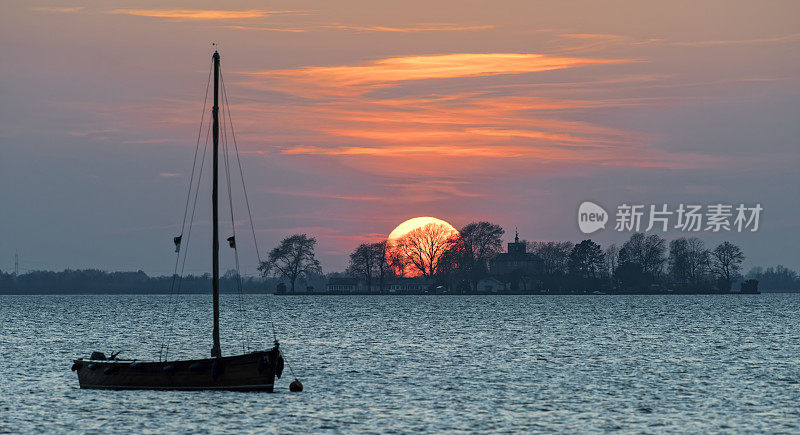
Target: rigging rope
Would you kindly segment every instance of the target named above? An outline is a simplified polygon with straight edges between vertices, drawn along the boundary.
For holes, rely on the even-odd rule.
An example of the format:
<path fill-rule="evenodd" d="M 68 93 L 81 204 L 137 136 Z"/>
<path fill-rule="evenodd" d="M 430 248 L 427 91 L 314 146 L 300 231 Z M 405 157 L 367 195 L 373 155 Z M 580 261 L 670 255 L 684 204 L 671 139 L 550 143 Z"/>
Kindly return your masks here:
<path fill-rule="evenodd" d="M 234 253 L 236 273 L 236 282 L 237 288 L 240 318 L 239 329 L 240 327 L 242 350 L 244 354 L 245 350 L 245 345 L 250 348 L 249 338 L 245 331 L 245 326 L 246 320 L 244 298 L 243 298 L 238 247 L 236 243 L 235 221 L 233 207 L 232 185 L 231 185 L 227 135 L 227 125 L 232 124 L 229 118 L 226 120 L 224 106 L 224 100 L 223 98 L 222 125 L 223 159 L 225 171 L 227 187 L 229 207 L 230 211 L 233 241 L 232 246 Z M 226 95 L 224 83 L 222 85 L 222 95 Z"/>
<path fill-rule="evenodd" d="M 189 252 L 188 247 L 192 232 L 195 212 L 198 198 L 199 196 L 199 186 L 202 179 L 204 165 L 210 134 L 210 126 L 208 127 L 203 153 L 202 155 L 200 169 L 198 177 L 198 187 L 195 191 L 195 195 L 193 203 L 192 212 L 190 218 L 185 247 L 186 247 L 181 266 L 176 292 L 176 301 L 172 306 L 172 312 L 170 316 L 170 325 L 167 334 L 167 342 L 164 360 L 166 360 L 168 356 L 169 348 L 174 328 L 174 323 L 178 306 L 177 301 L 177 297 L 180 295 L 187 257 Z"/>
<path fill-rule="evenodd" d="M 259 266 L 262 264 L 255 231 L 254 226 L 251 209 L 244 179 L 243 170 L 242 166 L 235 134 L 235 130 L 231 121 L 231 134 L 234 146 L 236 157 L 241 179 L 243 191 L 250 224 L 255 249 Z M 267 296 L 267 308 L 269 315 L 269 320 L 273 335 L 273 341 L 277 343 L 277 335 L 273 316 L 271 300 L 269 296 Z M 230 110 L 230 106 L 227 99 L 227 93 L 223 92 L 223 96 L 228 112 L 228 118 L 231 119 Z M 220 68 L 220 77 L 224 90 L 224 77 Z"/>
<path fill-rule="evenodd" d="M 262 262 L 255 232 L 251 209 L 244 179 L 243 170 L 239 153 L 232 120 L 231 121 L 230 106 L 227 97 L 227 93 L 225 89 L 224 78 L 221 67 L 220 70 L 220 79 L 222 87 L 222 93 L 224 105 L 223 111 L 227 108 L 228 114 L 227 118 L 230 125 L 231 135 L 234 145 L 235 153 L 239 170 L 252 234 L 258 262 L 260 266 Z M 267 294 L 267 300 L 269 319 L 273 335 L 274 342 L 277 346 L 278 341 L 274 322 L 270 297 Z M 282 356 L 293 377 L 298 380 L 292 366 L 286 357 L 282 349 L 279 348 L 280 355 Z M 227 150 L 227 140 L 225 144 L 226 150 L 226 171 L 228 171 Z M 238 274 L 238 252 L 237 254 L 237 276 Z M 230 189 L 230 179 L 228 179 L 228 184 Z"/>
<path fill-rule="evenodd" d="M 179 238 L 182 237 L 185 227 L 186 221 L 194 178 L 200 141 L 202 133 L 208 99 L 208 95 L 213 68 L 213 60 L 210 65 L 209 70 L 203 103 L 203 108 L 201 114 L 201 120 L 198 131 L 193 159 L 193 164 L 190 177 L 189 184 Z M 175 291 L 176 275 L 181 254 L 180 249 L 177 249 L 170 288 L 170 296 L 168 300 L 167 313 L 172 307 Z M 159 360 L 161 360 L 161 355 L 164 348 L 165 337 L 162 336 L 162 339 L 159 354 Z M 199 179 L 198 181 L 198 190 L 199 188 Z M 167 320 L 169 322 L 169 315 Z M 188 236 L 187 243 L 188 245 Z"/>

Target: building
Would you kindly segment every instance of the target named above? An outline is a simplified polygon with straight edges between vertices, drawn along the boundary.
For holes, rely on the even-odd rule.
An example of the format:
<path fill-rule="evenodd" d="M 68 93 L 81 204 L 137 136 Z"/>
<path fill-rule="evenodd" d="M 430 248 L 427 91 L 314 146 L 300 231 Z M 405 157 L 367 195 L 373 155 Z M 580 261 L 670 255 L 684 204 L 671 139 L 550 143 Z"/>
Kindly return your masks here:
<path fill-rule="evenodd" d="M 361 290 L 361 286 L 358 279 L 349 277 L 332 277 L 327 281 L 326 288 L 327 292 L 338 293 L 353 293 Z"/>
<path fill-rule="evenodd" d="M 523 275 L 530 276 L 539 276 L 543 271 L 543 263 L 540 257 L 533 253 L 527 253 L 527 245 L 525 241 L 520 241 L 517 232 L 515 236 L 514 242 L 508 243 L 507 252 L 499 254 L 490 261 L 490 273 L 499 276 Z"/>
<path fill-rule="evenodd" d="M 396 277 L 389 280 L 387 284 L 388 293 L 425 293 L 431 290 L 433 284 L 432 280 L 422 277 Z"/>

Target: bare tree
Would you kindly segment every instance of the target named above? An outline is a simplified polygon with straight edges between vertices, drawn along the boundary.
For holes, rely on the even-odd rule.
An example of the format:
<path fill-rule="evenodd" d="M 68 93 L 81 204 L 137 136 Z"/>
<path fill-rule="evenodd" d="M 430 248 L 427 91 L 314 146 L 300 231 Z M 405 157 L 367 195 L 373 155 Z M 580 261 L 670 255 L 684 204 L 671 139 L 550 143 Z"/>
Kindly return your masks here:
<path fill-rule="evenodd" d="M 372 253 L 375 259 L 374 261 L 376 266 L 379 282 L 379 292 L 385 292 L 385 278 L 392 272 L 389 262 L 388 254 L 387 250 L 388 242 L 385 240 L 372 244 L 371 247 Z"/>
<path fill-rule="evenodd" d="M 612 244 L 605 250 L 604 255 L 605 269 L 608 277 L 612 277 L 619 264 L 619 254 L 620 248 L 616 244 Z"/>
<path fill-rule="evenodd" d="M 559 242 L 546 242 L 536 241 L 534 242 L 529 242 L 528 246 L 530 250 L 541 258 L 543 262 L 544 273 L 551 276 L 556 275 L 564 275 L 568 272 L 569 256 L 574 246 L 572 242 L 567 241 Z"/>
<path fill-rule="evenodd" d="M 502 251 L 502 238 L 504 231 L 501 226 L 485 221 L 471 223 L 462 228 L 460 235 L 463 249 L 458 251 L 463 254 L 459 260 L 459 267 L 468 277 L 472 290 L 477 289 L 477 282 L 488 273 L 489 261 Z"/>
<path fill-rule="evenodd" d="M 726 286 L 723 290 L 729 290 L 731 285 L 738 277 L 741 269 L 741 265 L 745 257 L 742 251 L 738 246 L 726 241 L 719 245 L 711 252 L 712 262 L 712 270 L 721 282 Z"/>
<path fill-rule="evenodd" d="M 385 240 L 380 242 L 368 244 L 360 244 L 350 255 L 350 263 L 346 271 L 348 275 L 364 279 L 368 289 L 372 289 L 373 278 L 378 278 L 380 292 L 384 290 L 385 277 L 391 271 L 387 256 L 387 243 Z"/>
<path fill-rule="evenodd" d="M 692 284 L 697 284 L 704 280 L 710 270 L 711 259 L 711 255 L 709 250 L 705 248 L 704 242 L 700 239 L 696 237 L 692 237 L 687 240 L 687 268 L 689 283 Z"/>
<path fill-rule="evenodd" d="M 393 241 L 387 241 L 386 246 L 386 251 L 385 255 L 386 261 L 391 271 L 396 275 L 400 277 L 405 277 L 409 271 L 409 268 L 406 262 L 404 255 L 399 246 L 397 240 Z"/>
<path fill-rule="evenodd" d="M 619 259 L 619 263 L 629 263 L 638 264 L 644 273 L 654 277 L 660 275 L 666 262 L 666 240 L 655 234 L 646 236 L 642 233 L 635 233 L 625 242 L 620 250 Z"/>
<path fill-rule="evenodd" d="M 431 223 L 422 227 L 414 229 L 393 242 L 393 247 L 399 254 L 398 260 L 404 264 L 406 268 L 412 273 L 430 278 L 437 274 L 442 256 L 458 239 L 458 233 L 449 227 L 442 224 Z"/>
<path fill-rule="evenodd" d="M 446 251 L 441 255 L 436 273 L 437 281 L 444 284 L 450 289 L 454 290 L 459 289 L 461 284 L 466 282 L 469 286 L 469 274 L 471 270 L 463 265 L 465 262 L 469 262 L 470 255 L 465 248 L 464 240 L 457 236 L 452 236 L 452 242 Z"/>
<path fill-rule="evenodd" d="M 376 258 L 372 244 L 360 244 L 350 255 L 350 262 L 346 272 L 349 275 L 358 278 L 363 278 L 366 283 L 368 290 L 371 290 L 372 284 L 372 280 L 377 268 L 376 262 Z"/>
<path fill-rule="evenodd" d="M 268 259 L 260 264 L 258 269 L 266 277 L 271 275 L 289 280 L 290 284 L 291 292 L 295 292 L 295 284 L 298 278 L 304 279 L 311 274 L 321 274 L 321 269 L 319 261 L 315 259 L 314 250 L 316 243 L 316 239 L 305 234 L 296 234 L 282 240 L 279 246 L 275 247 L 268 255 Z"/>

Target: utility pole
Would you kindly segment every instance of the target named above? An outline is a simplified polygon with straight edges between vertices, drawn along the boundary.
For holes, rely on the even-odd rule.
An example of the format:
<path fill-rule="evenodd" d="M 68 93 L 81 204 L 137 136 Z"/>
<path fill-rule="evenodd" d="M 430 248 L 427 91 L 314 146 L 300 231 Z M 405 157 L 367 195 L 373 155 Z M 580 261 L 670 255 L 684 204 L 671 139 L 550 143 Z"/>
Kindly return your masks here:
<path fill-rule="evenodd" d="M 19 259 L 18 252 L 15 252 L 14 259 L 14 276 L 17 276 L 19 272 Z"/>

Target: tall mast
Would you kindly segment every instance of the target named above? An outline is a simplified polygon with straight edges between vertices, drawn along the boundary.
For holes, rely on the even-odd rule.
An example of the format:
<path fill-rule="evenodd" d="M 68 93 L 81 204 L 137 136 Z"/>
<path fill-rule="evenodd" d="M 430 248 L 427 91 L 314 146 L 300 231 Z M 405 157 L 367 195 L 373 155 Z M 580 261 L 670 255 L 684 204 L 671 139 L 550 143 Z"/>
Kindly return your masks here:
<path fill-rule="evenodd" d="M 213 55 L 214 69 L 214 104 L 212 109 L 213 127 L 213 175 L 212 198 L 213 222 L 212 259 L 213 323 L 213 346 L 211 352 L 211 357 L 222 357 L 221 353 L 219 329 L 219 254 L 218 189 L 218 157 L 219 135 L 219 109 L 218 105 L 219 89 L 219 78 L 220 56 L 216 49 Z"/>

